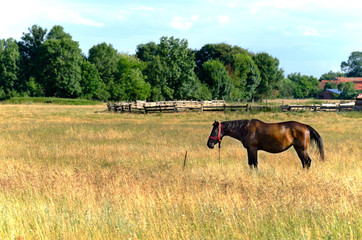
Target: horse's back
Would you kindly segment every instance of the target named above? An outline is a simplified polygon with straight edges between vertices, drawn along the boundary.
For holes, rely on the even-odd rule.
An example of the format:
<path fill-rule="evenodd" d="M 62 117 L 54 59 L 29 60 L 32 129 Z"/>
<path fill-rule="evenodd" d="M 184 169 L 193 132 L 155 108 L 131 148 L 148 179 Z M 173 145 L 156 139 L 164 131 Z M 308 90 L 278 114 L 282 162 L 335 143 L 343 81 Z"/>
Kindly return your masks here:
<path fill-rule="evenodd" d="M 309 131 L 306 125 L 302 123 L 295 121 L 289 121 L 277 123 L 266 123 L 257 119 L 253 119 L 250 123 L 251 137 L 254 137 L 255 141 L 258 142 L 258 145 L 261 150 L 265 150 L 271 152 L 279 152 L 284 150 L 295 144 L 300 145 L 309 144 Z"/>
<path fill-rule="evenodd" d="M 253 126 L 253 125 L 258 128 L 267 129 L 274 129 L 276 130 L 288 128 L 291 129 L 298 129 L 303 130 L 307 129 L 307 126 L 305 124 L 295 121 L 289 121 L 274 123 L 267 123 L 257 119 L 252 119 L 250 122 L 251 126 Z"/>

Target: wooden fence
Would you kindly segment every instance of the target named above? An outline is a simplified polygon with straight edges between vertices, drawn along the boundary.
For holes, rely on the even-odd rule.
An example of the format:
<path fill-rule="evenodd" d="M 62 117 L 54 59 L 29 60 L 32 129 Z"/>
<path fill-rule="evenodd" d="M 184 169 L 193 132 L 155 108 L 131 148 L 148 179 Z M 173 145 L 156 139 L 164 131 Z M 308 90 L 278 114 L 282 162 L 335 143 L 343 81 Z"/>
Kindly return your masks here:
<path fill-rule="evenodd" d="M 159 101 L 155 102 L 137 101 L 131 103 L 127 102 L 109 103 L 107 105 L 108 110 L 111 111 L 123 113 L 125 112 L 136 113 L 142 113 L 165 112 L 173 112 L 196 111 L 202 112 L 205 111 L 223 111 L 228 110 L 232 111 L 239 110 L 243 110 L 247 111 L 250 105 L 228 105 L 222 100 L 213 100 L 211 101 Z"/>
<path fill-rule="evenodd" d="M 288 111 L 346 111 L 359 110 L 354 107 L 355 106 L 347 105 L 346 106 L 340 105 L 329 106 L 319 105 L 282 105 L 280 107 L 283 112 Z"/>
<path fill-rule="evenodd" d="M 200 112 L 211 111 L 248 111 L 252 110 L 261 111 L 327 111 L 340 111 L 357 110 L 354 106 L 354 104 L 345 105 L 341 104 L 337 105 L 332 104 L 324 105 L 292 105 L 270 106 L 266 105 L 264 106 L 252 105 L 248 104 L 244 105 L 239 103 L 233 104 L 227 104 L 224 100 L 201 101 L 165 101 L 149 102 L 136 100 L 135 102 L 126 102 L 108 103 L 107 107 L 109 111 L 123 113 L 127 112 L 132 113 L 147 113 L 164 112 L 173 113 L 189 111 L 196 111 Z"/>

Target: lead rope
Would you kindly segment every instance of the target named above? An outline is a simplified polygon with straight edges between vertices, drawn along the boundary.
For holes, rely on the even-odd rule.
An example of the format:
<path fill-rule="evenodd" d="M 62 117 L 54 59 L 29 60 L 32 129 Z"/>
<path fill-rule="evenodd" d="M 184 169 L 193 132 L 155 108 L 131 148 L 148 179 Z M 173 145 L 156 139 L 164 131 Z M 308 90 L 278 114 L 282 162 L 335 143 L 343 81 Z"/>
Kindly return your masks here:
<path fill-rule="evenodd" d="M 219 164 L 221 164 L 221 152 L 220 154 L 221 150 L 221 142 L 220 135 L 221 137 L 222 125 L 220 121 L 219 123 L 219 131 L 218 136 L 219 140 L 218 138 L 219 142 Z"/>
<path fill-rule="evenodd" d="M 221 148 L 221 141 L 219 141 L 219 164 L 221 164 L 220 150 Z"/>

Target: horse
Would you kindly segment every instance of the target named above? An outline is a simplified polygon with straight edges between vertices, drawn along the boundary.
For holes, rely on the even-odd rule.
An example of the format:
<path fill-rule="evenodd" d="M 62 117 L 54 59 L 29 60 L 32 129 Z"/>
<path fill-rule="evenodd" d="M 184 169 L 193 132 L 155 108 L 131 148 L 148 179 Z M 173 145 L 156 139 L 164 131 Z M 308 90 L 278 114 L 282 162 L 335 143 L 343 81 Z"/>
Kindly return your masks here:
<path fill-rule="evenodd" d="M 240 120 L 219 122 L 215 121 L 207 143 L 207 146 L 212 149 L 216 143 L 219 143 L 219 147 L 224 136 L 229 136 L 240 141 L 247 150 L 249 167 L 257 169 L 258 163 L 257 151 L 262 150 L 271 153 L 279 153 L 288 149 L 293 146 L 301 161 L 303 167 L 308 169 L 311 165 L 311 159 L 307 152 L 309 144 L 311 140 L 315 142 L 319 151 L 321 160 L 324 160 L 324 149 L 322 139 L 318 132 L 310 126 L 296 121 L 291 121 L 276 123 L 266 123 L 257 119 L 250 120 Z"/>

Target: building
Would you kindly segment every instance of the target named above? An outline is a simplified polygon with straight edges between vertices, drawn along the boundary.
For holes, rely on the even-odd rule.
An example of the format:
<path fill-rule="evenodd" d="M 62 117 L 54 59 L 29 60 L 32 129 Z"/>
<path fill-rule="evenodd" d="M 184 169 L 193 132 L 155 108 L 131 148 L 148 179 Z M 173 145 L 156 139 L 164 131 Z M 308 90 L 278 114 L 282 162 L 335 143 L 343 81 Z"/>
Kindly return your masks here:
<path fill-rule="evenodd" d="M 343 92 L 337 89 L 326 89 L 326 90 L 319 94 L 318 95 L 318 99 L 333 99 L 336 97 L 334 96 L 338 96 Z"/>
<path fill-rule="evenodd" d="M 336 77 L 335 79 L 331 80 L 321 80 L 319 85 L 323 90 L 327 82 L 331 83 L 335 83 L 337 86 L 341 83 L 348 82 L 353 82 L 355 85 L 355 89 L 358 90 L 362 90 L 362 77 Z"/>
<path fill-rule="evenodd" d="M 362 94 L 359 94 L 356 98 L 356 106 L 360 107 L 361 109 L 362 107 Z"/>

